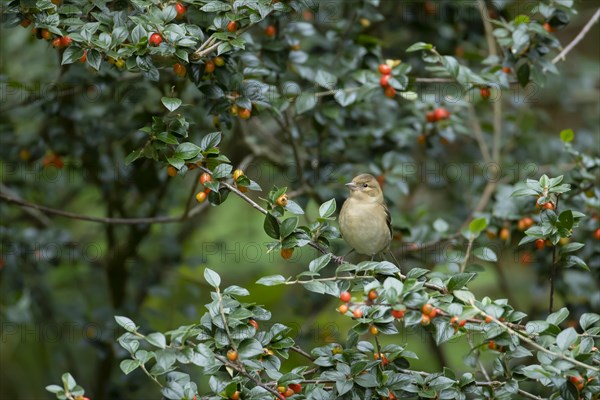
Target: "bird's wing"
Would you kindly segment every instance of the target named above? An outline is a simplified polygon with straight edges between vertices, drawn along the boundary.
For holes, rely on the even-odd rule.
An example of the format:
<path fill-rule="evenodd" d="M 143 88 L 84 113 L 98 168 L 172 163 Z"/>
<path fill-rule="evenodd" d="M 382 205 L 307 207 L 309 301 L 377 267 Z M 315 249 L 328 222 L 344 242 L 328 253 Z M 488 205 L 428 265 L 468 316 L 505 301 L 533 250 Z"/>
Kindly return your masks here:
<path fill-rule="evenodd" d="M 390 233 L 390 237 L 393 237 L 393 230 L 390 212 L 389 211 L 385 203 L 381 204 L 384 209 L 386 216 L 386 223 Z"/>

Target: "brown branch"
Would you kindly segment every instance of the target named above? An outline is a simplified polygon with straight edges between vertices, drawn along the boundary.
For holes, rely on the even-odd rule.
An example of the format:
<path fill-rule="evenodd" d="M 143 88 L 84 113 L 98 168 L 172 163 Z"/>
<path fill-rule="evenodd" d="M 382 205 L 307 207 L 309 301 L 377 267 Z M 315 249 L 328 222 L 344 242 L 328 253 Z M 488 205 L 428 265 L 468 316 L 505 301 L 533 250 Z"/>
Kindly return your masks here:
<path fill-rule="evenodd" d="M 565 60 L 565 56 L 580 42 L 581 42 L 592 27 L 596 23 L 597 23 L 600 18 L 600 8 L 596 10 L 596 11 L 592 17 L 575 38 L 552 60 L 552 63 L 555 64 L 562 60 Z"/>
<path fill-rule="evenodd" d="M 127 218 L 95 217 L 61 210 L 45 206 L 14 198 L 0 192 L 0 200 L 26 208 L 33 208 L 47 214 L 55 215 L 78 220 L 98 223 L 118 225 L 156 224 L 173 223 L 181 222 L 191 218 L 198 214 L 207 208 L 207 203 L 201 204 L 193 208 L 188 214 L 177 217 L 159 216 L 155 217 Z"/>

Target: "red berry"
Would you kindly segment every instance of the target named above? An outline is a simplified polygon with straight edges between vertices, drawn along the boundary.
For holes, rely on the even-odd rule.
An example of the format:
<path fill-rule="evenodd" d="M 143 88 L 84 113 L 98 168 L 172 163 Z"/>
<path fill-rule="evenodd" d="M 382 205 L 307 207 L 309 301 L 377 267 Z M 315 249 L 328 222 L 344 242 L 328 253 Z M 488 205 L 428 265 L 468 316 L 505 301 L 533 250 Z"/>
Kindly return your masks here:
<path fill-rule="evenodd" d="M 353 316 L 356 318 L 361 318 L 363 316 L 363 312 L 361 307 L 356 307 L 353 312 Z"/>
<path fill-rule="evenodd" d="M 212 178 L 210 174 L 206 172 L 202 173 L 199 179 L 199 182 L 203 185 L 204 185 L 212 180 Z"/>
<path fill-rule="evenodd" d="M 435 113 L 432 111 L 430 111 L 426 113 L 426 118 L 427 122 L 435 122 L 436 120 Z"/>
<path fill-rule="evenodd" d="M 584 381 L 582 377 L 578 376 L 571 376 L 570 378 L 569 376 L 569 381 L 574 385 L 575 385 L 578 390 L 580 391 L 583 389 L 584 385 Z"/>
<path fill-rule="evenodd" d="M 62 47 L 67 47 L 72 43 L 72 39 L 68 36 L 64 36 L 60 38 Z"/>
<path fill-rule="evenodd" d="M 391 75 L 382 75 L 380 79 L 380 85 L 383 87 L 388 87 L 389 85 L 389 80 L 391 79 Z"/>
<path fill-rule="evenodd" d="M 31 21 L 27 19 L 24 19 L 20 21 L 20 25 L 25 28 L 27 28 L 29 25 L 30 27 Z"/>
<path fill-rule="evenodd" d="M 554 203 L 550 202 L 548 202 L 543 205 L 543 207 L 544 209 L 549 210 L 554 210 L 555 208 Z"/>
<path fill-rule="evenodd" d="M 399 319 L 403 318 L 405 313 L 404 310 L 395 310 L 393 309 L 391 313 L 392 313 L 392 315 L 395 319 Z"/>
<path fill-rule="evenodd" d="M 286 260 L 291 258 L 293 254 L 294 249 L 292 248 L 282 248 L 280 252 L 281 257 Z"/>
<path fill-rule="evenodd" d="M 484 88 L 480 88 L 480 94 L 483 99 L 487 99 L 490 97 L 491 93 L 490 89 L 486 87 L 482 87 Z"/>
<path fill-rule="evenodd" d="M 252 319 L 249 319 L 248 323 L 254 327 L 254 329 L 258 330 L 259 328 L 259 326 L 256 320 Z"/>
<path fill-rule="evenodd" d="M 390 66 L 386 64 L 380 64 L 378 68 L 379 72 L 383 75 L 387 75 L 391 74 L 392 70 Z"/>
<path fill-rule="evenodd" d="M 458 317 L 456 316 L 452 316 L 454 317 L 451 317 L 450 321 L 449 321 L 451 325 L 455 326 L 458 325 L 459 321 Z"/>
<path fill-rule="evenodd" d="M 79 60 L 81 63 L 85 63 L 87 60 L 87 50 L 84 50 L 83 54 L 80 58 Z"/>
<path fill-rule="evenodd" d="M 235 21 L 230 21 L 227 26 L 227 30 L 232 33 L 237 31 L 239 27 L 239 24 Z"/>
<path fill-rule="evenodd" d="M 42 29 L 41 32 L 41 37 L 46 40 L 49 40 L 51 38 L 52 34 L 46 29 Z"/>
<path fill-rule="evenodd" d="M 512 69 L 509 67 L 503 67 L 502 70 L 504 73 L 508 74 L 512 72 Z"/>
<path fill-rule="evenodd" d="M 351 299 L 351 293 L 347 291 L 345 291 L 340 294 L 340 300 L 344 302 L 349 302 Z"/>
<path fill-rule="evenodd" d="M 450 117 L 450 113 L 447 109 L 443 108 L 439 107 L 441 108 L 436 108 L 434 111 L 434 116 L 436 121 L 444 120 L 449 118 Z"/>
<path fill-rule="evenodd" d="M 300 393 L 302 391 L 302 387 L 301 385 L 296 383 L 291 383 L 293 384 L 289 384 L 288 387 L 293 390 L 294 393 Z"/>
<path fill-rule="evenodd" d="M 180 2 L 179 2 L 175 5 L 176 13 L 177 11 L 177 16 L 180 18 L 184 15 L 187 10 L 186 6 L 184 5 Z"/>
<path fill-rule="evenodd" d="M 159 33 L 153 33 L 150 37 L 149 41 L 152 46 L 159 46 L 162 42 L 163 38 L 162 37 Z"/>
<path fill-rule="evenodd" d="M 548 32 L 551 33 L 555 31 L 555 28 L 550 25 L 550 23 L 546 22 L 543 25 L 544 29 Z"/>
<path fill-rule="evenodd" d="M 534 223 L 533 219 L 529 217 L 524 217 L 520 219 L 517 226 L 520 231 L 524 231 L 530 228 Z"/>
<path fill-rule="evenodd" d="M 535 248 L 538 250 L 540 250 L 544 249 L 545 245 L 545 240 L 540 238 L 535 241 Z"/>
<path fill-rule="evenodd" d="M 370 290 L 372 291 L 369 291 L 368 295 L 368 299 L 371 300 L 375 300 L 378 296 L 376 291 L 374 290 Z"/>
<path fill-rule="evenodd" d="M 273 25 L 269 25 L 265 30 L 265 35 L 271 38 L 275 37 L 277 32 L 276 27 Z"/>
<path fill-rule="evenodd" d="M 57 48 L 61 48 L 62 46 L 61 39 L 59 38 L 54 38 L 51 43 L 53 47 Z"/>
<path fill-rule="evenodd" d="M 486 324 L 488 324 L 492 322 L 493 320 L 490 316 L 486 316 L 484 321 L 485 321 Z"/>
<path fill-rule="evenodd" d="M 467 321 L 465 320 L 460 320 L 459 325 L 460 327 L 464 327 L 465 326 Z"/>
<path fill-rule="evenodd" d="M 600 228 L 599 228 L 594 231 L 594 237 L 596 240 L 600 240 Z"/>
<path fill-rule="evenodd" d="M 283 394 L 283 396 L 287 398 L 288 397 L 290 397 L 294 395 L 294 391 L 290 388 L 288 388 Z"/>
<path fill-rule="evenodd" d="M 394 98 L 396 94 L 396 91 L 394 87 L 388 86 L 387 88 L 386 86 L 384 93 L 386 97 L 390 98 Z"/>

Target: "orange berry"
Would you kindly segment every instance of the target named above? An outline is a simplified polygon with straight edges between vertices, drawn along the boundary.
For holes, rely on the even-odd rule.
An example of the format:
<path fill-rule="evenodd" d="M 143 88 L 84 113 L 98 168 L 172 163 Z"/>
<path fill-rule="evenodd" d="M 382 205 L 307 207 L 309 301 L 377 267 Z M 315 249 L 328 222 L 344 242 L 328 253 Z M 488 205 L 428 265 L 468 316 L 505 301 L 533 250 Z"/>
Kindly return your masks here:
<path fill-rule="evenodd" d="M 87 60 L 87 50 L 84 50 L 83 54 L 79 59 L 79 60 L 81 63 L 85 63 Z"/>
<path fill-rule="evenodd" d="M 484 321 L 488 324 L 492 322 L 493 320 L 490 316 L 486 316 Z"/>
<path fill-rule="evenodd" d="M 216 68 L 214 61 L 210 60 L 209 60 L 205 62 L 205 73 L 206 73 L 210 74 L 214 72 Z"/>
<path fill-rule="evenodd" d="M 465 326 L 467 321 L 465 320 L 460 320 L 459 325 L 460 327 L 464 327 Z"/>
<path fill-rule="evenodd" d="M 286 260 L 291 258 L 292 255 L 294 250 L 293 248 L 282 248 L 280 252 L 281 257 Z"/>
<path fill-rule="evenodd" d="M 518 222 L 518 228 L 520 231 L 524 231 L 530 228 L 534 223 L 533 219 L 529 217 L 522 217 Z"/>
<path fill-rule="evenodd" d="M 371 300 L 375 300 L 378 296 L 376 291 L 374 290 L 370 290 L 372 291 L 369 291 L 368 295 L 368 299 Z"/>
<path fill-rule="evenodd" d="M 555 31 L 555 28 L 550 25 L 550 23 L 546 22 L 543 24 L 543 28 L 548 32 L 551 33 Z"/>
<path fill-rule="evenodd" d="M 64 36 L 60 38 L 61 42 L 61 46 L 63 47 L 67 47 L 71 45 L 72 41 L 72 39 L 68 36 Z"/>
<path fill-rule="evenodd" d="M 369 330 L 372 335 L 377 335 L 378 333 L 378 328 L 375 326 L 371 326 Z"/>
<path fill-rule="evenodd" d="M 512 72 L 512 69 L 509 67 L 503 67 L 502 70 L 504 73 L 508 74 Z"/>
<path fill-rule="evenodd" d="M 380 78 L 380 85 L 385 88 L 389 87 L 389 80 L 391 79 L 391 75 L 382 75 Z"/>
<path fill-rule="evenodd" d="M 451 317 L 450 321 L 449 321 L 451 325 L 455 326 L 458 325 L 459 321 L 458 317 L 456 316 L 452 316 L 454 317 Z"/>
<path fill-rule="evenodd" d="M 240 108 L 239 112 L 239 116 L 241 119 L 246 120 L 250 118 L 251 116 L 251 110 L 244 108 Z"/>
<path fill-rule="evenodd" d="M 231 396 L 229 399 L 230 400 L 239 400 L 240 398 L 240 393 L 239 391 L 235 391 Z"/>
<path fill-rule="evenodd" d="M 480 94 L 482 98 L 487 99 L 490 97 L 491 93 L 490 89 L 486 87 L 482 87 L 484 88 L 480 88 Z"/>
<path fill-rule="evenodd" d="M 499 235 L 500 239 L 504 241 L 508 241 L 510 238 L 510 232 L 508 228 L 502 228 L 500 231 Z"/>
<path fill-rule="evenodd" d="M 600 228 L 599 228 L 594 231 L 594 237 L 596 240 L 600 240 Z"/>
<path fill-rule="evenodd" d="M 346 314 L 348 312 L 349 308 L 347 304 L 345 303 L 343 304 L 342 304 L 338 307 L 338 311 L 342 314 Z"/>
<path fill-rule="evenodd" d="M 227 26 L 227 29 L 228 31 L 233 33 L 237 31 L 239 27 L 239 26 L 238 22 L 234 21 L 230 21 Z"/>
<path fill-rule="evenodd" d="M 30 27 L 31 21 L 27 19 L 24 19 L 20 21 L 20 25 L 25 28 L 27 28 L 29 25 Z"/>
<path fill-rule="evenodd" d="M 424 314 L 422 314 L 421 318 L 421 322 L 420 322 L 422 326 L 426 326 L 430 325 L 431 321 L 430 317 L 428 315 Z"/>
<path fill-rule="evenodd" d="M 425 145 L 427 141 L 427 136 L 423 133 L 422 133 L 417 136 L 417 142 L 421 145 Z"/>
<path fill-rule="evenodd" d="M 363 317 L 363 311 L 361 307 L 356 307 L 353 311 L 353 315 L 355 318 L 359 318 Z"/>
<path fill-rule="evenodd" d="M 491 339 L 488 343 L 488 348 L 491 350 L 496 350 L 497 348 L 497 347 L 496 343 L 492 340 Z"/>
<path fill-rule="evenodd" d="M 427 303 L 428 304 L 423 305 L 421 310 L 423 314 L 428 315 L 432 313 L 433 310 L 434 312 L 434 308 L 431 304 Z"/>
<path fill-rule="evenodd" d="M 522 264 L 528 264 L 532 263 L 533 259 L 533 257 L 531 253 L 526 251 L 521 255 L 520 260 Z"/>
<path fill-rule="evenodd" d="M 351 299 L 351 293 L 347 291 L 345 291 L 340 294 L 340 300 L 344 302 L 349 302 Z"/>
<path fill-rule="evenodd" d="M 288 202 L 288 197 L 285 193 L 283 194 L 277 198 L 276 202 L 279 206 L 283 207 L 287 206 Z"/>
<path fill-rule="evenodd" d="M 49 40 L 51 38 L 52 34 L 46 29 L 42 29 L 41 32 L 41 37 L 46 40 Z"/>
<path fill-rule="evenodd" d="M 168 176 L 173 177 L 177 175 L 177 169 L 171 165 L 167 166 L 167 172 Z"/>
<path fill-rule="evenodd" d="M 451 114 L 450 113 L 448 110 L 442 107 L 441 107 L 434 110 L 434 116 L 436 121 L 444 120 L 449 119 Z"/>
<path fill-rule="evenodd" d="M 196 197 L 195 197 L 198 202 L 201 203 L 205 201 L 207 197 L 207 193 L 206 193 L 203 191 L 196 193 Z"/>
<path fill-rule="evenodd" d="M 426 121 L 428 122 L 432 122 L 432 123 L 436 121 L 435 113 L 432 111 L 428 111 L 426 114 Z"/>
<path fill-rule="evenodd" d="M 392 315 L 395 319 L 399 319 L 404 317 L 405 312 L 402 310 L 395 310 L 393 309 L 391 313 L 392 313 Z"/>
<path fill-rule="evenodd" d="M 283 394 L 284 397 L 289 397 L 294 395 L 295 394 L 293 390 L 290 388 L 288 388 Z"/>
<path fill-rule="evenodd" d="M 227 357 L 230 361 L 235 362 L 238 358 L 238 352 L 232 349 L 227 352 Z"/>
<path fill-rule="evenodd" d="M 187 73 L 186 68 L 183 64 L 179 63 L 175 63 L 173 66 L 173 70 L 176 76 L 180 77 L 184 77 L 186 74 Z"/>
<path fill-rule="evenodd" d="M 254 327 L 254 329 L 258 330 L 259 328 L 259 326 L 256 320 L 252 319 L 249 319 L 248 323 Z"/>
<path fill-rule="evenodd" d="M 199 179 L 200 184 L 204 185 L 212 180 L 212 178 L 210 174 L 206 172 L 205 172 L 203 173 L 202 173 Z"/>
<path fill-rule="evenodd" d="M 555 208 L 555 207 L 554 203 L 550 202 L 548 202 L 543 205 L 543 207 L 544 209 L 549 210 L 554 210 Z"/>

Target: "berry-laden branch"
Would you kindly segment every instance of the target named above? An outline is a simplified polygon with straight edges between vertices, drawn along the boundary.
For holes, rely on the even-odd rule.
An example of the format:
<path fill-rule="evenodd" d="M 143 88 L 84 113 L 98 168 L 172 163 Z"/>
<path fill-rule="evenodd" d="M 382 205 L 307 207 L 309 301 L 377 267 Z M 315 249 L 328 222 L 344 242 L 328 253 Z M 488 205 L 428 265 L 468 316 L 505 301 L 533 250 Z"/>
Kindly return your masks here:
<path fill-rule="evenodd" d="M 500 321 L 493 316 L 486 313 L 475 305 L 475 301 L 471 299 L 470 305 L 487 319 L 497 324 L 511 334 L 522 340 L 538 350 L 571 363 L 588 370 L 596 372 L 600 372 L 600 368 L 595 367 L 591 365 L 586 364 L 566 355 L 554 352 L 540 345 L 530 338 L 525 334 L 523 332 L 517 331 L 511 328 L 506 324 Z"/>
<path fill-rule="evenodd" d="M 220 355 L 216 354 L 213 356 L 222 363 L 227 366 L 233 369 L 254 382 L 256 385 L 261 387 L 266 390 L 272 394 L 278 399 L 285 400 L 285 397 L 274 389 L 264 383 L 250 374 L 241 366 L 235 363 L 233 363 L 226 358 Z"/>

